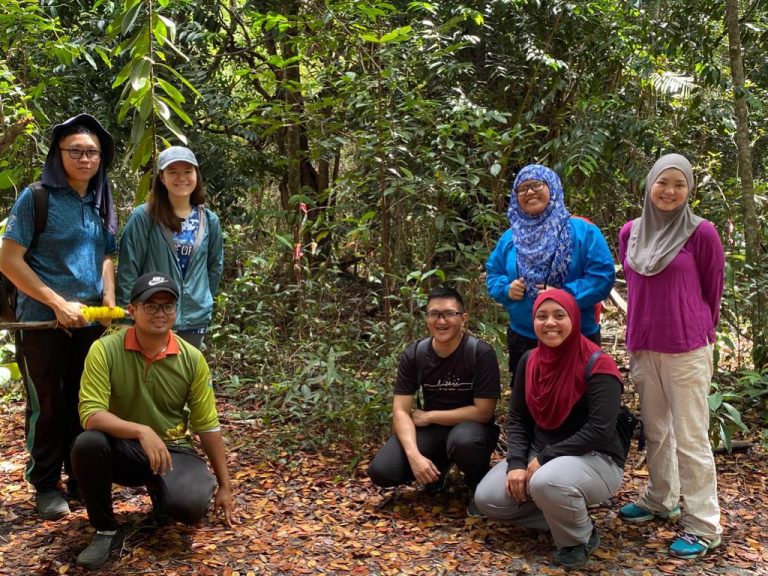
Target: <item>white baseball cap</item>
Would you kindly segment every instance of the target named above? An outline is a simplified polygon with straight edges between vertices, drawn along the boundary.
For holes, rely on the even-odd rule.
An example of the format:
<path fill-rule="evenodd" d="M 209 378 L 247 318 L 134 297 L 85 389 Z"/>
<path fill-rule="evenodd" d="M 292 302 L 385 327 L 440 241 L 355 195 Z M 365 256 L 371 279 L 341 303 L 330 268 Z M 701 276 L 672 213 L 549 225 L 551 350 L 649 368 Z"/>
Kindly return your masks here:
<path fill-rule="evenodd" d="M 198 163 L 194 154 L 190 149 L 182 146 L 172 146 L 162 151 L 158 156 L 158 169 L 162 171 L 169 165 L 174 162 L 181 161 L 191 164 L 197 167 Z"/>

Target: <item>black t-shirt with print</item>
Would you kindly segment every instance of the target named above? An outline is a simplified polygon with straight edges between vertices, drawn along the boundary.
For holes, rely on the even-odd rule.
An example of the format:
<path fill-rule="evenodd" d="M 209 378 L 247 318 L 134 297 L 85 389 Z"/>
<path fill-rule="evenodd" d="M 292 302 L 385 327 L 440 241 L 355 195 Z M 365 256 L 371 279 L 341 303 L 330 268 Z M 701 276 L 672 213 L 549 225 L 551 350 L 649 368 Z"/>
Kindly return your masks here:
<path fill-rule="evenodd" d="M 499 367 L 494 348 L 478 339 L 474 372 L 468 364 L 464 348 L 467 340 L 466 334 L 457 349 L 446 358 L 439 357 L 434 351 L 430 342 L 425 356 L 422 380 L 424 403 L 424 410 L 450 410 L 474 404 L 474 398 L 488 398 L 499 399 L 501 391 Z M 414 395 L 418 392 L 417 377 L 417 368 L 415 360 L 416 341 L 410 344 L 400 359 L 394 391 L 395 395 Z"/>

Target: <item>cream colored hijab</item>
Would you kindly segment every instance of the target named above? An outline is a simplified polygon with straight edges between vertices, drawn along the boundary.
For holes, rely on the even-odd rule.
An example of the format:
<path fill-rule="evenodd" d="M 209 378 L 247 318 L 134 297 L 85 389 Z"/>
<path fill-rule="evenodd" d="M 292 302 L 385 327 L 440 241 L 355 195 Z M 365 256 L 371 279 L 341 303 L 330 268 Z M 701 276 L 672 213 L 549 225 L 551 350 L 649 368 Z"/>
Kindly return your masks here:
<path fill-rule="evenodd" d="M 651 200 L 651 188 L 663 171 L 673 168 L 680 170 L 685 176 L 688 183 L 688 199 L 696 187 L 691 163 L 681 154 L 668 154 L 658 159 L 647 176 L 643 210 L 641 217 L 633 221 L 627 252 L 627 263 L 634 270 L 643 276 L 653 276 L 664 270 L 680 251 L 703 219 L 693 214 L 687 201 L 674 211 L 666 212 L 658 209 Z"/>

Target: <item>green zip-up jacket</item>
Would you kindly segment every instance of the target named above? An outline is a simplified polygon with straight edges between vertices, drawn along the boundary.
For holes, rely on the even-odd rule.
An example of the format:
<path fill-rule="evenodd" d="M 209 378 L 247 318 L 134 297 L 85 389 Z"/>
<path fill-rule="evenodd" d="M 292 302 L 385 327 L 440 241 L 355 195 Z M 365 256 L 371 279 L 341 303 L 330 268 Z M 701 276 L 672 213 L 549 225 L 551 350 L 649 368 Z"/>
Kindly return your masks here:
<path fill-rule="evenodd" d="M 176 331 L 204 328 L 210 323 L 215 295 L 217 294 L 223 270 L 223 238 L 218 215 L 203 206 L 194 207 L 200 210 L 200 229 L 186 273 L 183 278 L 176 254 L 172 231 L 151 219 L 147 204 L 142 204 L 133 211 L 126 224 L 120 239 L 116 293 L 117 305 L 124 307 L 130 303 L 131 288 L 138 277 L 146 273 L 156 271 L 165 273 L 178 284 L 180 292 L 177 308 L 177 317 L 174 327 Z"/>

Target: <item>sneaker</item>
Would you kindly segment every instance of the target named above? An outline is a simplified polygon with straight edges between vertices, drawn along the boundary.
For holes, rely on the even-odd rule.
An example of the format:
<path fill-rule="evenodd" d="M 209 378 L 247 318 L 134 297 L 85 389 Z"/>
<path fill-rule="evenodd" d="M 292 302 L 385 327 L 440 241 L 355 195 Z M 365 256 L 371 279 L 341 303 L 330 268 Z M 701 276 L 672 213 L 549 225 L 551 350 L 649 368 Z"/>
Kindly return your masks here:
<path fill-rule="evenodd" d="M 634 523 L 643 523 L 648 522 L 656 518 L 666 520 L 672 519 L 680 516 L 681 512 L 678 505 L 671 511 L 655 512 L 642 507 L 634 503 L 630 503 L 623 506 L 618 513 L 619 517 L 623 520 Z"/>
<path fill-rule="evenodd" d="M 596 527 L 593 526 L 593 529 L 587 544 L 583 544 L 561 548 L 556 551 L 553 558 L 554 563 L 569 569 L 576 568 L 581 568 L 586 565 L 588 558 L 600 543 L 600 538 Z"/>
<path fill-rule="evenodd" d="M 92 569 L 100 568 L 106 561 L 111 551 L 121 546 L 123 542 L 124 536 L 122 531 L 119 528 L 114 535 L 109 535 L 96 533 L 93 538 L 89 546 L 82 551 L 77 557 L 76 562 L 77 566 Z"/>
<path fill-rule="evenodd" d="M 674 556 L 679 558 L 688 559 L 703 557 L 707 552 L 720 546 L 722 540 L 718 535 L 711 539 L 686 533 L 673 541 L 669 548 L 669 553 Z"/>
<path fill-rule="evenodd" d="M 58 519 L 70 513 L 70 509 L 68 504 L 62 493 L 58 490 L 47 490 L 45 491 L 38 491 L 36 495 L 36 505 L 38 513 L 41 519 L 45 520 Z"/>

